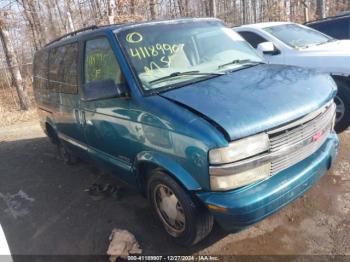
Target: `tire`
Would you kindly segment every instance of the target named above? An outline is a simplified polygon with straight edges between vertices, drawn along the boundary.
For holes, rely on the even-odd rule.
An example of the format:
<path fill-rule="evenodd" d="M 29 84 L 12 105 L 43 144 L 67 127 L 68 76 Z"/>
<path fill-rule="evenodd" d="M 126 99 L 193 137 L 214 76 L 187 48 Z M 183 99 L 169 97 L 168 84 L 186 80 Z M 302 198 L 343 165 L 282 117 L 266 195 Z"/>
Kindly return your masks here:
<path fill-rule="evenodd" d="M 47 135 L 49 139 L 52 144 L 57 145 L 59 144 L 59 139 L 54 129 L 53 127 L 52 129 L 52 126 L 46 123 L 46 132 L 45 132 Z"/>
<path fill-rule="evenodd" d="M 79 159 L 71 153 L 61 141 L 60 141 L 57 146 L 58 148 L 58 152 L 60 157 L 66 165 L 74 165 L 78 163 L 79 161 Z"/>
<path fill-rule="evenodd" d="M 177 244 L 188 247 L 197 243 L 206 237 L 211 231 L 213 227 L 214 220 L 212 216 L 208 211 L 205 206 L 192 196 L 176 181 L 166 173 L 158 168 L 150 172 L 148 182 L 148 197 L 151 204 L 154 216 L 158 219 L 167 233 Z M 174 220 L 174 225 L 171 225 L 170 220 L 172 219 L 166 219 L 172 215 L 167 216 L 167 214 L 176 214 L 176 218 Z"/>
<path fill-rule="evenodd" d="M 350 88 L 348 84 L 343 80 L 338 78 L 334 79 L 336 83 L 338 88 L 338 92 L 334 100 L 337 106 L 337 115 L 335 129 L 336 132 L 339 133 L 345 130 L 349 127 L 350 123 Z"/>

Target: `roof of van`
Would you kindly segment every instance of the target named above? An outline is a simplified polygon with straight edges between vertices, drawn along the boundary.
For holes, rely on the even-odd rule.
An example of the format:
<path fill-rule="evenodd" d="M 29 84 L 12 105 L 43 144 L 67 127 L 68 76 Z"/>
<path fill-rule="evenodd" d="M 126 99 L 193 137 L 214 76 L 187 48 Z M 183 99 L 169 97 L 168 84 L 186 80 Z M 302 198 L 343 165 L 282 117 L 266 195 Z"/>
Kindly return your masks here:
<path fill-rule="evenodd" d="M 210 21 L 214 21 L 223 22 L 219 19 L 213 18 L 181 18 L 183 19 L 163 20 L 158 20 L 138 22 L 132 22 L 117 24 L 106 25 L 98 26 L 94 25 L 89 27 L 83 28 L 78 30 L 59 37 L 46 44 L 44 48 L 48 48 L 54 46 L 62 44 L 64 42 L 72 42 L 78 39 L 83 36 L 103 31 L 114 31 L 120 29 L 126 29 L 130 28 L 144 25 L 165 24 L 183 23 L 188 22 Z"/>

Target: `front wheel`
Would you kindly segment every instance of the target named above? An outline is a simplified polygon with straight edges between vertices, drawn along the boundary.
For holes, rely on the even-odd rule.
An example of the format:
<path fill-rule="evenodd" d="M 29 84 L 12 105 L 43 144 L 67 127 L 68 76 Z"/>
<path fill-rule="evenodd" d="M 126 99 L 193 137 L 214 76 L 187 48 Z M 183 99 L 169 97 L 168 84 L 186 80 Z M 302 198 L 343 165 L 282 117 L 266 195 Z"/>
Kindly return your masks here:
<path fill-rule="evenodd" d="M 350 88 L 345 81 L 344 81 L 340 79 L 335 79 L 338 88 L 338 92 L 334 100 L 336 104 L 336 122 L 335 129 L 338 134 L 346 129 L 347 129 L 350 124 Z"/>
<path fill-rule="evenodd" d="M 172 239 L 180 245 L 191 246 L 203 239 L 211 232 L 213 225 L 213 218 L 208 211 L 198 200 L 193 197 L 180 185 L 164 171 L 156 169 L 157 170 L 152 171 L 148 183 L 148 196 L 155 216 L 159 219 L 165 230 Z"/>

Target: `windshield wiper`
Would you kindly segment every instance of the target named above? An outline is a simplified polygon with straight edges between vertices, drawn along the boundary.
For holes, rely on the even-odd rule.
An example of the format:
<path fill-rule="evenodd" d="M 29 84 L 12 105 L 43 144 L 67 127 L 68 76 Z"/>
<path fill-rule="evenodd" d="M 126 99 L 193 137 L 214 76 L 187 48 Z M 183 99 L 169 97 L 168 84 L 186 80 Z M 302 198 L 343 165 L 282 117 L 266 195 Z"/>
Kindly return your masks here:
<path fill-rule="evenodd" d="M 183 72 L 175 72 L 163 77 L 153 80 L 149 82 L 150 84 L 161 81 L 172 78 L 180 76 L 198 75 L 209 76 L 217 76 L 224 75 L 224 73 L 209 73 L 197 71 L 187 71 Z"/>
<path fill-rule="evenodd" d="M 232 61 L 218 66 L 218 69 L 220 69 L 229 65 L 236 65 L 234 64 L 241 65 L 248 65 L 246 64 L 252 65 L 261 64 L 265 64 L 264 62 L 249 60 L 251 59 L 237 59 Z"/>

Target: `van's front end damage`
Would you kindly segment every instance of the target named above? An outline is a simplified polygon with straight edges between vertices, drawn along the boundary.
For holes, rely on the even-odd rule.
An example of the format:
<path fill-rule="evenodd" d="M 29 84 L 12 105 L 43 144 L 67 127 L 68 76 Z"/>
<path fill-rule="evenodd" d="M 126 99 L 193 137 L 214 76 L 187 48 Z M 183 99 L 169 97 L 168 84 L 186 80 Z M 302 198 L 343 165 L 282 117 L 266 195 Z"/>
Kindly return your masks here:
<path fill-rule="evenodd" d="M 220 226 L 229 231 L 237 231 L 249 226 L 261 220 L 277 211 L 281 208 L 302 195 L 317 182 L 319 178 L 323 176 L 331 166 L 336 156 L 339 144 L 339 141 L 335 133 L 331 132 L 327 136 L 325 141 L 319 149 L 307 158 L 269 178 L 248 186 L 239 189 L 223 192 L 207 192 L 197 193 L 197 195 L 207 206 Z"/>

